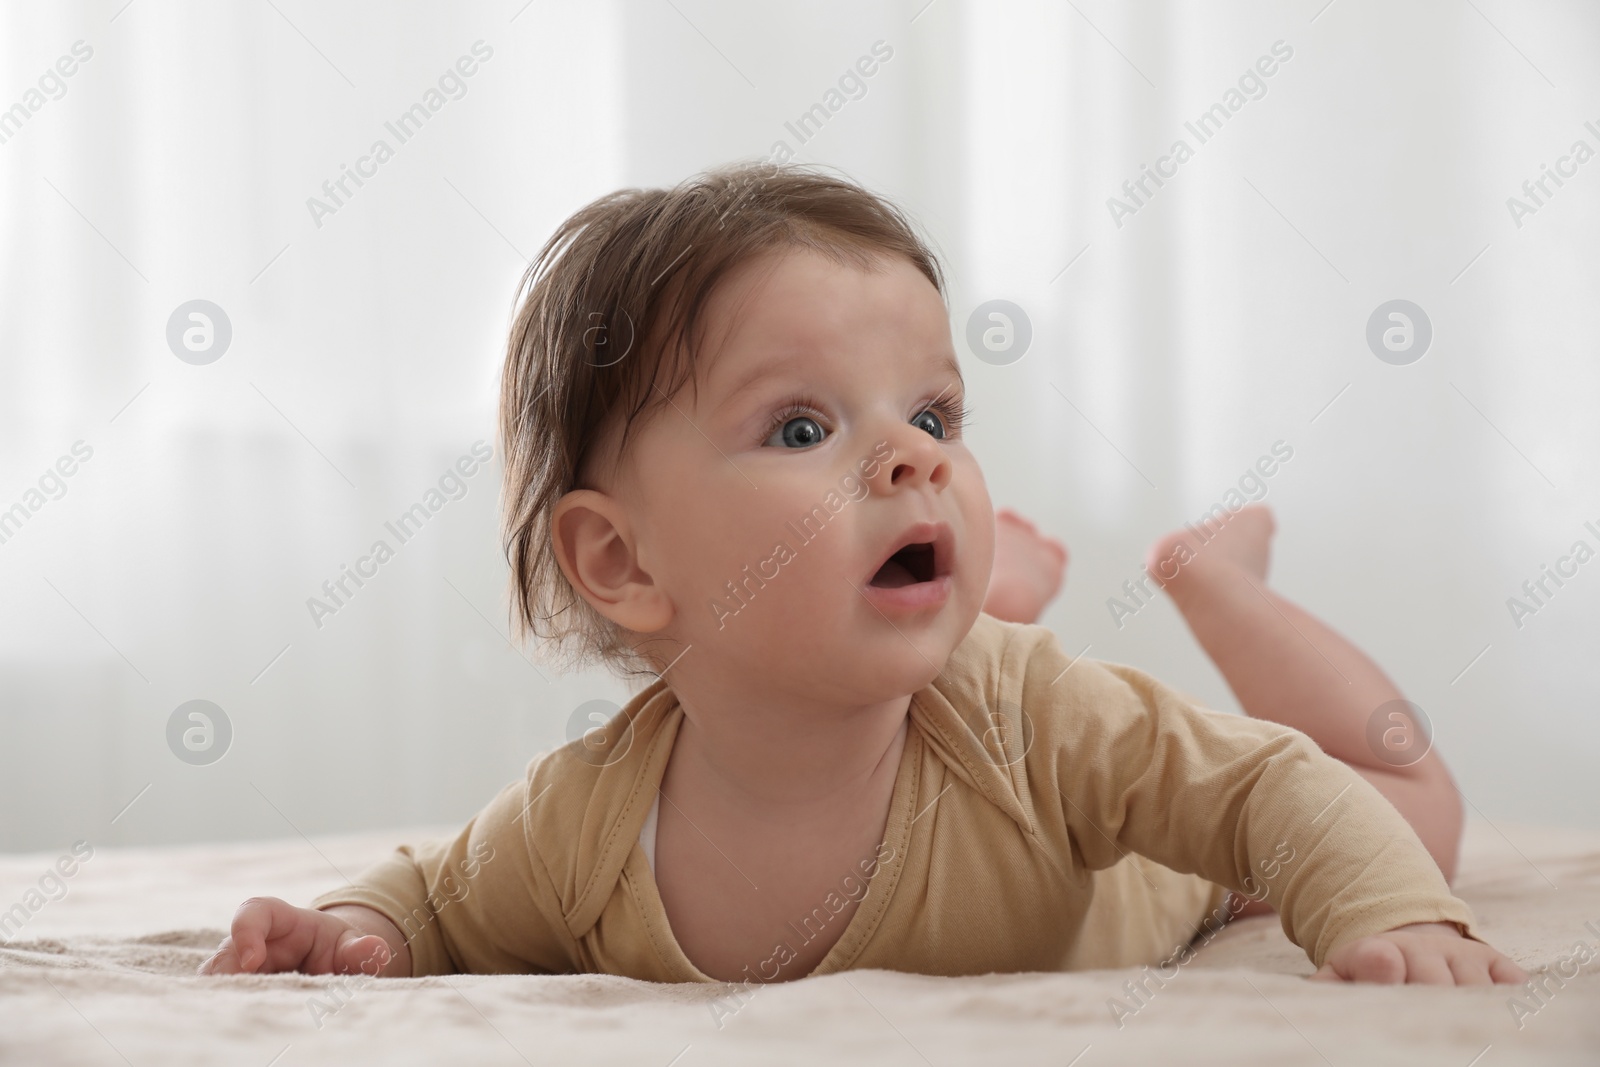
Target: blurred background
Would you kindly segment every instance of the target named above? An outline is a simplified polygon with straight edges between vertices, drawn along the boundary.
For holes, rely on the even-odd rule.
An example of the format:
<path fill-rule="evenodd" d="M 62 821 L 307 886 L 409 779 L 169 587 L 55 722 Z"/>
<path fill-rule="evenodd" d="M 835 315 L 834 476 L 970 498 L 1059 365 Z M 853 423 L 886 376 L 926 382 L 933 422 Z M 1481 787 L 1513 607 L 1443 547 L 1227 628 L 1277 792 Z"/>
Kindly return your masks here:
<path fill-rule="evenodd" d="M 1072 548 L 1068 586 L 1045 618 L 1070 653 L 1135 664 L 1220 709 L 1238 707 L 1169 604 L 1126 597 L 1152 539 L 1222 503 L 1261 456 L 1293 451 L 1257 489 L 1279 518 L 1272 582 L 1372 653 L 1424 712 L 1475 816 L 1600 827 L 1600 557 L 1600 364 L 1595 355 L 1600 225 L 1600 9 L 1578 2 L 1307 0 L 1292 2 L 544 0 L 449 4 L 112 1 L 0 7 L 0 819 L 0 849 L 260 838 L 467 819 L 592 701 L 625 702 L 629 687 L 603 673 L 559 675 L 507 641 L 506 570 L 497 535 L 499 456 L 491 458 L 499 366 L 518 276 L 560 219 L 618 186 L 664 186 L 734 158 L 831 164 L 911 211 L 943 255 L 973 415 L 971 438 L 998 504 L 1018 508 Z M 349 568 L 368 573 L 335 601 L 323 590 Z M 426 515 L 398 537 L 386 527 L 420 502 Z M 984 347 L 983 330 L 1010 324 L 1012 346 Z M 381 539 L 393 558 L 360 564 Z"/>

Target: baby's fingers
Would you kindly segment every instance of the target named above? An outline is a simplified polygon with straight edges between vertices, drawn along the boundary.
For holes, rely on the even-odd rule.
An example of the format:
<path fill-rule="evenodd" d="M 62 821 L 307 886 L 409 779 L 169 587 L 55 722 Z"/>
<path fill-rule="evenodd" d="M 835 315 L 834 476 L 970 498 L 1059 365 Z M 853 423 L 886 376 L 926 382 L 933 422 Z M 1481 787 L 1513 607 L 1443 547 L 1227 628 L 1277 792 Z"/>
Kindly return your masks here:
<path fill-rule="evenodd" d="M 1519 984 L 1527 980 L 1527 973 L 1512 961 L 1489 946 L 1469 940 L 1413 935 L 1388 936 L 1380 935 L 1361 939 L 1343 946 L 1331 953 L 1322 967 L 1312 976 L 1312 980 L 1452 985 Z"/>
<path fill-rule="evenodd" d="M 224 938 L 216 952 L 201 963 L 195 973 L 204 975 L 241 973 L 243 969 L 240 965 L 231 936 Z"/>
<path fill-rule="evenodd" d="M 1527 976 L 1517 965 L 1489 945 L 1470 939 L 1444 939 L 1428 937 L 1420 940 L 1420 944 L 1407 944 L 1407 957 L 1412 963 L 1412 972 L 1407 981 L 1459 985 L 1487 985 L 1499 982 L 1515 984 L 1526 980 Z M 1443 977 L 1432 976 L 1443 964 Z"/>
<path fill-rule="evenodd" d="M 1381 937 L 1367 937 L 1342 946 L 1329 955 L 1324 965 L 1312 978 L 1320 980 L 1337 980 L 1391 984 L 1403 983 L 1407 977 L 1407 959 L 1396 944 Z"/>
<path fill-rule="evenodd" d="M 1492 981 L 1498 984 L 1522 984 L 1529 980 L 1529 975 L 1526 971 L 1509 958 L 1497 952 L 1489 965 L 1489 974 Z"/>
<path fill-rule="evenodd" d="M 345 974 L 361 973 L 370 976 L 377 976 L 390 958 L 391 950 L 383 937 L 373 934 L 363 935 L 353 928 L 341 934 L 334 951 L 334 969 L 336 973 Z"/>
<path fill-rule="evenodd" d="M 240 905 L 231 924 L 231 931 L 213 956 L 201 964 L 198 974 L 268 973 L 299 969 L 316 937 L 316 923 L 307 921 L 301 910 L 278 898 L 250 898 Z"/>
<path fill-rule="evenodd" d="M 1490 961 L 1477 956 L 1452 955 L 1447 961 L 1455 985 L 1459 986 L 1492 984 L 1490 973 Z"/>
<path fill-rule="evenodd" d="M 298 909 L 278 898 L 249 898 L 236 911 L 232 924 L 230 941 L 240 970 L 246 972 L 260 971 L 268 958 L 268 944 L 294 934 L 299 923 Z M 286 961 L 291 968 L 297 965 L 300 960 Z"/>
<path fill-rule="evenodd" d="M 1406 965 L 1404 981 L 1411 984 L 1454 985 L 1458 983 L 1452 968 L 1453 956 L 1436 943 L 1440 938 L 1425 939 L 1419 944 L 1408 941 L 1402 949 Z"/>

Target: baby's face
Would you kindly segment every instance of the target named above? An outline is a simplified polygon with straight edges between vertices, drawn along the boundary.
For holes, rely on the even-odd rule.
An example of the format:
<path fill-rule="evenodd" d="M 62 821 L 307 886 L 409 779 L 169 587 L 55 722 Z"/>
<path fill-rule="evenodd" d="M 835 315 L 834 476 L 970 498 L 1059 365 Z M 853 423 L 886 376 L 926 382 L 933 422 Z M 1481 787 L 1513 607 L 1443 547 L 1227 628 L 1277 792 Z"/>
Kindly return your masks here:
<path fill-rule="evenodd" d="M 645 424 L 632 444 L 615 492 L 634 525 L 639 565 L 670 599 L 675 612 L 663 635 L 689 650 L 673 669 L 717 687 L 781 688 L 862 703 L 902 696 L 932 681 L 975 620 L 986 592 L 993 556 L 994 521 L 986 484 L 959 431 L 964 392 L 944 306 L 934 286 L 907 260 L 883 258 L 881 273 L 863 272 L 809 251 L 784 250 L 747 264 L 723 282 L 707 304 L 706 356 L 698 370 L 698 390 L 685 388 Z"/>

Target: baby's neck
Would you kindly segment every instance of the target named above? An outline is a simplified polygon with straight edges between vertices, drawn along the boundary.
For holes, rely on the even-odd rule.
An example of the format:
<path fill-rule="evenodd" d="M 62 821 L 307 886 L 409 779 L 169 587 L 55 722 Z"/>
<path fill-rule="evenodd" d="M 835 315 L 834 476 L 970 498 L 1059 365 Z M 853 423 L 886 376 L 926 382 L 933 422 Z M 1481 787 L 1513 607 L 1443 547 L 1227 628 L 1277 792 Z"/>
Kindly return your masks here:
<path fill-rule="evenodd" d="M 910 696 L 848 709 L 813 705 L 747 704 L 730 707 L 702 697 L 677 693 L 685 712 L 669 763 L 667 778 L 750 815 L 783 818 L 806 812 L 826 813 L 832 807 L 848 808 L 860 796 L 896 774 L 907 727 Z"/>

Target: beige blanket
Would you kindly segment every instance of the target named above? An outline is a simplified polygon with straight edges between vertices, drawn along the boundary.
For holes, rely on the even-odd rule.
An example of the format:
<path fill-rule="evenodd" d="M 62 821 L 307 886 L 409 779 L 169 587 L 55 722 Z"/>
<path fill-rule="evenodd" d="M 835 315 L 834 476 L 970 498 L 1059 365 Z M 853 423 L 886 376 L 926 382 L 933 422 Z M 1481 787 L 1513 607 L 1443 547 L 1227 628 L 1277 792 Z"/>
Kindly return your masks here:
<path fill-rule="evenodd" d="M 741 1005 L 726 986 L 665 986 L 606 976 L 459 976 L 371 981 L 288 975 L 199 978 L 192 972 L 222 937 L 234 907 L 248 895 L 274 895 L 300 903 L 387 852 L 398 841 L 454 831 L 452 827 L 207 847 L 99 849 L 67 879 L 45 877 L 62 853 L 0 856 L 0 910 L 22 902 L 25 921 L 0 936 L 0 1064 L 227 1064 L 253 1067 L 364 1063 L 725 1065 L 764 1064 L 1117 1064 L 1431 1064 L 1479 1067 L 1525 1064 L 1600 1065 L 1600 833 L 1471 824 L 1456 891 L 1473 906 L 1494 943 L 1528 969 L 1545 968 L 1540 995 L 1508 987 L 1460 989 L 1329 985 L 1304 981 L 1311 965 L 1269 916 L 1236 922 L 1165 983 L 1134 999 L 1124 988 L 1138 971 L 1000 975 L 955 980 L 864 970 L 760 988 Z"/>

